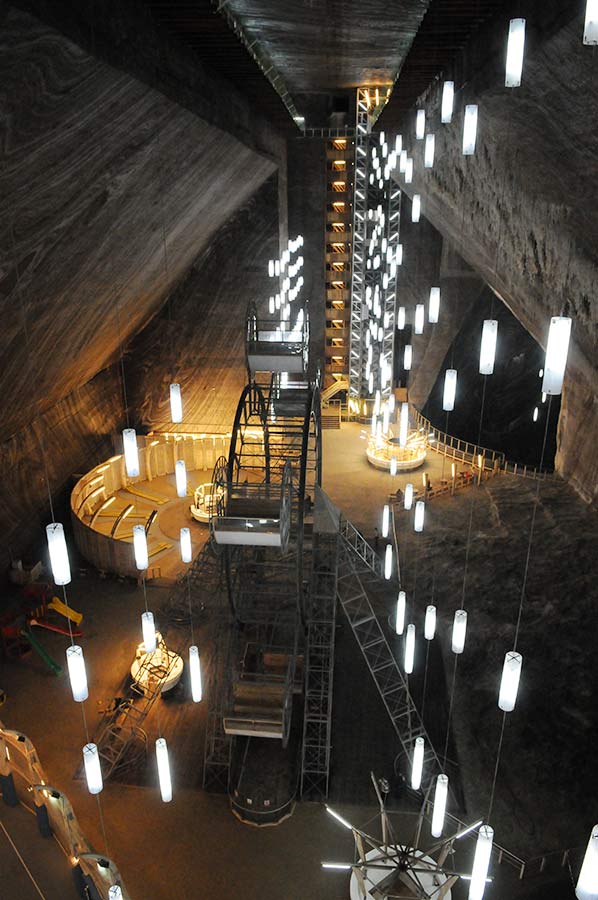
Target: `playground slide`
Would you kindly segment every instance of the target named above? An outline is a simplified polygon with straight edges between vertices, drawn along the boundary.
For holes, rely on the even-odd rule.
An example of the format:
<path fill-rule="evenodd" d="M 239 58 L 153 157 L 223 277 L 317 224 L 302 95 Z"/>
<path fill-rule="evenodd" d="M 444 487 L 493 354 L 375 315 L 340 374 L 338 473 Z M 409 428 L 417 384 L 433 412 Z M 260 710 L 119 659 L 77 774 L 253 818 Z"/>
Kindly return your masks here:
<path fill-rule="evenodd" d="M 48 604 L 48 608 L 55 611 L 66 618 L 70 619 L 75 625 L 79 626 L 83 618 L 83 615 L 65 604 L 58 597 L 53 597 Z"/>
<path fill-rule="evenodd" d="M 55 662 L 49 655 L 43 647 L 37 640 L 28 628 L 23 628 L 20 632 L 21 635 L 30 645 L 51 670 L 53 671 L 55 675 L 60 675 L 62 671 L 62 667 Z"/>
<path fill-rule="evenodd" d="M 69 629 L 32 618 L 28 622 L 29 626 L 33 626 L 38 627 L 64 635 L 78 637 L 82 636 L 82 632 L 81 629 L 73 628 L 69 631 Z"/>

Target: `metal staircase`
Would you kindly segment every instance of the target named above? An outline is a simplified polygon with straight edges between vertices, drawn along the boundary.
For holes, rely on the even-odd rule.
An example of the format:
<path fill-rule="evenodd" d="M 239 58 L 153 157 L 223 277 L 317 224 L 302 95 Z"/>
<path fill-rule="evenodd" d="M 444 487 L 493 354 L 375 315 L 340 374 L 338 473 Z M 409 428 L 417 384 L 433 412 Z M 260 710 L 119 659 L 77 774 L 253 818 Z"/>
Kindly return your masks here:
<path fill-rule="evenodd" d="M 205 790 L 219 792 L 228 792 L 229 786 L 233 737 L 224 732 L 224 713 L 228 703 L 228 682 L 227 673 L 230 663 L 232 632 L 230 619 L 222 614 L 216 624 L 216 637 L 212 664 L 209 669 L 211 673 L 211 681 L 208 685 L 209 706 L 207 720 L 204 750 L 204 761 L 202 786 Z"/>

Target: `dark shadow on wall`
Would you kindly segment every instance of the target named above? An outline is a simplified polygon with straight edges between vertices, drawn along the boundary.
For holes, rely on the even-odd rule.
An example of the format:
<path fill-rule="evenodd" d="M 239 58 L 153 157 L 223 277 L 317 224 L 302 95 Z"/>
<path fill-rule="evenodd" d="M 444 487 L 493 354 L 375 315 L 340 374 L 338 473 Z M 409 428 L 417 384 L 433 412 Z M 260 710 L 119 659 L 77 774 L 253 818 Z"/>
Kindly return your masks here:
<path fill-rule="evenodd" d="M 557 426 L 560 409 L 560 397 L 547 398 L 543 404 L 540 373 L 544 363 L 544 351 L 492 291 L 487 286 L 457 334 L 448 352 L 423 411 L 436 427 L 462 439 L 504 452 L 509 461 L 535 466 L 540 462 L 549 406 L 550 411 L 543 467 L 553 468 L 556 449 Z M 479 375 L 479 348 L 484 319 L 498 319 L 498 337 L 494 375 L 488 376 Z M 447 368 L 457 368 L 458 380 L 455 407 L 448 418 L 442 407 L 445 372 Z M 539 419 L 533 421 L 534 410 L 537 406 Z M 480 432 L 482 398 L 485 402 Z"/>

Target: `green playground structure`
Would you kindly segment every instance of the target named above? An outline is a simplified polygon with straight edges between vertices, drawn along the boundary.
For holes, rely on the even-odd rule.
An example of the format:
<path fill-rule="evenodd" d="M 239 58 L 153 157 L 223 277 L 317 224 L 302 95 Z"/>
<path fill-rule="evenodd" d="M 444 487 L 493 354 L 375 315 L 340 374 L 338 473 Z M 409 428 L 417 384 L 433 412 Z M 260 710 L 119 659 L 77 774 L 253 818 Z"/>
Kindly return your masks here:
<path fill-rule="evenodd" d="M 46 651 L 33 634 L 29 628 L 23 628 L 20 632 L 21 636 L 29 643 L 32 648 L 53 672 L 56 676 L 62 674 L 62 667 L 53 660 Z"/>

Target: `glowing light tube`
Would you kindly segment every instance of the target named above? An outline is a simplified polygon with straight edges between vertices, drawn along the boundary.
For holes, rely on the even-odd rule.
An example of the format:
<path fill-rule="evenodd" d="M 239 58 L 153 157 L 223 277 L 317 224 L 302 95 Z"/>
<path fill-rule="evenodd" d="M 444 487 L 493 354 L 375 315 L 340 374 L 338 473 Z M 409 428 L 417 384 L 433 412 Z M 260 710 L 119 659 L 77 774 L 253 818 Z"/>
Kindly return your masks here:
<path fill-rule="evenodd" d="M 417 737 L 415 741 L 415 745 L 413 754 L 411 780 L 411 786 L 413 790 L 419 790 L 421 786 L 421 782 L 423 770 L 424 754 L 424 749 L 425 745 L 423 737 Z"/>
<path fill-rule="evenodd" d="M 566 365 L 570 338 L 572 319 L 567 317 L 552 317 L 550 324 L 546 353 L 542 388 L 543 392 L 550 395 L 556 395 L 561 394 Z"/>
<path fill-rule="evenodd" d="M 187 563 L 192 563 L 192 545 L 190 529 L 186 527 L 180 528 L 180 549 L 182 562 Z"/>
<path fill-rule="evenodd" d="M 452 118 L 454 103 L 454 81 L 445 81 L 443 85 L 441 104 L 441 124 L 448 124 L 451 122 Z"/>
<path fill-rule="evenodd" d="M 421 335 L 424 329 L 425 313 L 425 309 L 423 304 L 417 304 L 415 310 L 414 327 L 414 331 L 416 335 Z"/>
<path fill-rule="evenodd" d="M 437 777 L 435 790 L 431 831 L 433 837 L 438 838 L 442 836 L 448 795 L 448 776 L 441 774 Z"/>
<path fill-rule="evenodd" d="M 598 0 L 587 0 L 583 40 L 584 45 L 594 45 L 598 44 Z"/>
<path fill-rule="evenodd" d="M 392 477 L 396 476 L 397 472 L 397 458 L 393 456 L 390 461 L 390 474 Z"/>
<path fill-rule="evenodd" d="M 405 627 L 406 609 L 406 593 L 403 591 L 399 591 L 396 608 L 395 631 L 397 635 L 402 635 Z"/>
<path fill-rule="evenodd" d="M 202 700 L 202 685 L 201 668 L 199 650 L 197 645 L 191 645 L 189 648 L 189 664 L 191 688 L 193 702 L 197 703 Z"/>
<path fill-rule="evenodd" d="M 71 575 L 68 554 L 63 525 L 59 523 L 54 522 L 46 526 L 46 533 L 51 567 L 55 585 L 65 585 L 71 582 Z"/>
<path fill-rule="evenodd" d="M 175 466 L 175 476 L 177 495 L 179 497 L 185 497 L 187 492 L 187 482 L 186 465 L 184 460 L 181 459 L 176 461 Z"/>
<path fill-rule="evenodd" d="M 480 374 L 487 375 L 493 374 L 497 340 L 498 320 L 484 320 L 483 325 L 480 352 L 479 370 Z"/>
<path fill-rule="evenodd" d="M 405 643 L 404 666 L 406 675 L 412 674 L 414 667 L 415 645 L 415 624 L 408 624 L 407 629 Z"/>
<path fill-rule="evenodd" d="M 389 531 L 389 505 L 385 504 L 383 508 L 382 523 L 382 537 L 387 538 Z"/>
<path fill-rule="evenodd" d="M 149 562 L 147 539 L 144 525 L 135 525 L 133 528 L 133 541 L 135 560 L 137 569 L 141 571 L 142 570 L 147 569 Z"/>
<path fill-rule="evenodd" d="M 432 605 L 428 605 L 426 609 L 424 628 L 424 638 L 429 641 L 434 639 L 435 635 L 437 616 L 436 606 Z"/>
<path fill-rule="evenodd" d="M 474 859 L 469 892 L 468 896 L 469 900 L 482 900 L 484 895 L 493 842 L 494 832 L 491 826 L 487 825 L 482 825 L 479 830 Z"/>
<path fill-rule="evenodd" d="M 500 709 L 506 712 L 514 711 L 517 697 L 522 665 L 522 655 L 515 651 L 508 651 L 505 656 L 499 694 L 498 705 Z"/>
<path fill-rule="evenodd" d="M 478 106 L 474 104 L 470 104 L 465 107 L 462 151 L 463 155 L 473 155 L 475 151 L 477 134 Z"/>
<path fill-rule="evenodd" d="M 452 411 L 454 408 L 457 380 L 457 370 L 453 369 L 447 369 L 445 375 L 443 398 L 443 411 Z"/>
<path fill-rule="evenodd" d="M 409 407 L 408 402 L 403 402 L 401 405 L 399 423 L 399 444 L 401 448 L 407 446 L 409 419 Z"/>
<path fill-rule="evenodd" d="M 122 891 L 120 885 L 114 885 L 109 888 L 108 895 L 108 900 L 122 900 Z"/>
<path fill-rule="evenodd" d="M 384 572 L 384 576 L 386 580 L 390 580 L 392 574 L 393 552 L 392 545 L 387 543 L 385 553 Z"/>
<path fill-rule="evenodd" d="M 407 344 L 404 349 L 404 353 L 403 366 L 406 371 L 410 371 L 412 364 L 412 344 Z"/>
<path fill-rule="evenodd" d="M 456 654 L 460 654 L 464 652 L 467 624 L 467 613 L 463 608 L 455 611 L 452 633 L 452 651 Z"/>
<path fill-rule="evenodd" d="M 352 830 L 353 826 L 337 812 L 328 806 L 325 806 L 327 812 L 348 830 Z"/>
<path fill-rule="evenodd" d="M 533 413 L 533 420 L 535 423 L 538 419 L 539 414 L 539 410 L 538 407 L 535 407 Z"/>
<path fill-rule="evenodd" d="M 268 273 L 269 277 L 274 277 L 275 269 L 275 263 L 273 259 L 268 260 Z"/>
<path fill-rule="evenodd" d="M 163 802 L 170 802 L 172 799 L 172 786 L 169 759 L 167 743 L 163 737 L 156 740 L 156 754 L 158 769 L 158 773 L 161 795 Z"/>
<path fill-rule="evenodd" d="M 435 134 L 428 134 L 425 139 L 424 160 L 424 168 L 433 168 L 435 150 Z"/>
<path fill-rule="evenodd" d="M 413 159 L 409 157 L 407 160 L 405 168 L 405 173 L 404 177 L 407 184 L 412 183 L 413 177 Z"/>
<path fill-rule="evenodd" d="M 416 127 L 415 132 L 417 140 L 424 140 L 425 130 L 426 115 L 424 109 L 418 109 L 416 115 Z"/>
<path fill-rule="evenodd" d="M 99 794 L 103 788 L 103 782 L 97 745 L 94 743 L 86 743 L 83 748 L 83 757 L 85 773 L 88 789 L 91 794 Z"/>
<path fill-rule="evenodd" d="M 415 532 L 421 533 L 424 529 L 425 507 L 425 501 L 416 501 L 415 507 L 414 524 L 414 528 Z"/>
<path fill-rule="evenodd" d="M 156 633 L 153 613 L 150 611 L 146 611 L 141 614 L 142 632 L 144 645 L 147 653 L 151 653 L 155 651 L 156 647 Z"/>
<path fill-rule="evenodd" d="M 510 21 L 507 48 L 506 66 L 505 75 L 505 87 L 518 87 L 521 83 L 522 70 L 524 54 L 525 36 L 525 19 L 521 18 L 515 18 Z"/>
<path fill-rule="evenodd" d="M 598 897 L 598 825 L 595 825 L 592 830 L 586 850 L 576 887 L 576 897 L 580 900 L 596 900 Z"/>
<path fill-rule="evenodd" d="M 178 423 L 182 422 L 183 413 L 182 410 L 182 401 L 180 384 L 176 383 L 170 384 L 170 397 L 171 419 L 172 423 Z"/>
<path fill-rule="evenodd" d="M 404 306 L 400 306 L 398 309 L 397 320 L 397 326 L 398 330 L 404 330 L 405 327 L 406 311 Z"/>
<path fill-rule="evenodd" d="M 67 666 L 73 699 L 77 702 L 84 702 L 88 697 L 88 687 L 85 663 L 82 648 L 78 645 L 73 645 L 67 648 L 66 653 Z"/>
<path fill-rule="evenodd" d="M 408 483 L 405 485 L 404 498 L 404 508 L 409 511 L 412 508 L 414 489 L 413 483 Z"/>
<path fill-rule="evenodd" d="M 440 299 L 440 287 L 431 287 L 430 291 L 428 311 L 428 320 L 430 324 L 435 324 L 439 322 Z"/>
<path fill-rule="evenodd" d="M 421 196 L 418 194 L 414 194 L 412 201 L 412 205 L 411 220 L 413 223 L 417 223 L 420 221 L 421 207 Z"/>
<path fill-rule="evenodd" d="M 126 472 L 129 477 L 134 477 L 139 476 L 140 472 L 139 465 L 139 458 L 137 444 L 136 434 L 135 429 L 127 428 L 122 431 L 123 439 L 123 444 L 125 459 L 125 464 Z"/>

